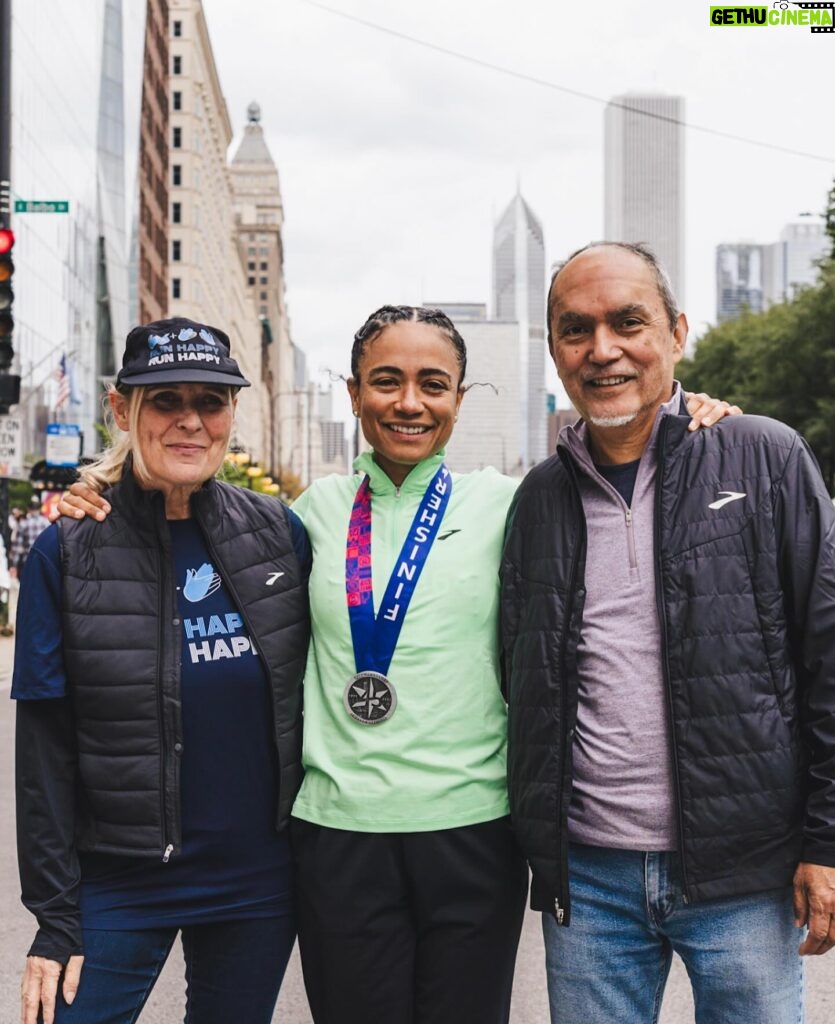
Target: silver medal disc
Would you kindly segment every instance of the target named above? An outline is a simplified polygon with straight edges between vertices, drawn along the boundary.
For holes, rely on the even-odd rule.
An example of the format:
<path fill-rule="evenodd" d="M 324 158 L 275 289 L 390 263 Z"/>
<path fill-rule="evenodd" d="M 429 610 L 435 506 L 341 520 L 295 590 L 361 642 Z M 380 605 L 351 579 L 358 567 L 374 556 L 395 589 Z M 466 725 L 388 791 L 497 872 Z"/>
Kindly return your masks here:
<path fill-rule="evenodd" d="M 365 671 L 357 674 L 349 680 L 344 691 L 343 704 L 349 715 L 357 721 L 366 725 L 375 725 L 387 720 L 393 715 L 397 702 L 396 691 L 385 675 L 375 671 Z"/>

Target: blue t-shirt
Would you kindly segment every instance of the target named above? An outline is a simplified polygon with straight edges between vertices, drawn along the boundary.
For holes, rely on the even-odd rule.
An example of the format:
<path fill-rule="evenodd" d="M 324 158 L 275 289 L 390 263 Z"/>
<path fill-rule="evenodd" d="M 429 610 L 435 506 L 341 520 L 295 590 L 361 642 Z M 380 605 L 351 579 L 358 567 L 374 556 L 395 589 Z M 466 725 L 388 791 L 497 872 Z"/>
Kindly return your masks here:
<path fill-rule="evenodd" d="M 631 507 L 634 490 L 641 459 L 626 463 L 599 465 L 595 463 L 595 467 L 602 477 L 608 481 L 619 493 L 627 506 Z"/>
<path fill-rule="evenodd" d="M 265 670 L 221 576 L 217 572 L 198 525 L 192 520 L 169 521 L 182 632 L 181 707 L 184 752 L 181 761 L 181 806 L 182 850 L 167 861 L 80 852 L 82 927 L 128 929 L 186 925 L 239 918 L 277 916 L 290 910 L 290 859 L 286 835 L 274 831 L 278 778 L 270 693 Z M 58 533 L 54 525 L 39 537 L 28 560 L 20 593 L 18 621 L 24 628 L 18 633 L 12 696 L 22 700 L 65 696 L 66 687 L 61 650 L 61 586 Z M 293 540 L 304 573 L 310 573 L 310 548 L 299 518 L 290 512 Z"/>

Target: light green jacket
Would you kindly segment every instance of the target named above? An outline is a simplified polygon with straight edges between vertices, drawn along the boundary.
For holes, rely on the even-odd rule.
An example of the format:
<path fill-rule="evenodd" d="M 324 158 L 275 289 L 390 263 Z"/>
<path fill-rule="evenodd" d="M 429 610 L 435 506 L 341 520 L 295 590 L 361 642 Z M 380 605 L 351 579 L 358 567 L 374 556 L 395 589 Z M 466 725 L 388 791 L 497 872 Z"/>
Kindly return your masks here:
<path fill-rule="evenodd" d="M 371 727 L 354 721 L 343 708 L 345 685 L 356 672 L 345 593 L 345 553 L 347 528 L 355 494 L 366 472 L 370 477 L 372 496 L 372 556 L 375 612 L 422 496 L 442 460 L 442 453 L 417 465 L 398 489 L 367 452 L 355 461 L 355 476 L 332 476 L 315 482 L 293 506 L 308 531 L 314 555 L 310 584 L 312 636 L 305 679 L 304 763 L 306 775 L 292 815 L 324 826 L 364 832 L 432 831 L 492 820 L 508 813 L 506 786 L 506 708 L 500 692 L 498 650 L 498 569 L 507 510 L 517 483 L 491 469 L 464 475 L 453 474 L 452 496 L 410 604 L 388 674 L 397 694 L 397 708 L 390 719 Z"/>

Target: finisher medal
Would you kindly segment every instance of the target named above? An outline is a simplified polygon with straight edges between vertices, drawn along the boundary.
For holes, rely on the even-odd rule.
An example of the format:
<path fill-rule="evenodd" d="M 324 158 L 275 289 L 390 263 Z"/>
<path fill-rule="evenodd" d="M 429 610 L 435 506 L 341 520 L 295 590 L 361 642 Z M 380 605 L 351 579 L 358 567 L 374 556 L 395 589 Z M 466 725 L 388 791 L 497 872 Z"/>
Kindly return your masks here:
<path fill-rule="evenodd" d="M 371 671 L 359 673 L 350 679 L 344 691 L 343 700 L 344 706 L 351 717 L 362 724 L 375 725 L 388 719 L 394 712 L 397 702 L 396 693 L 392 685 L 383 674 Z"/>
<path fill-rule="evenodd" d="M 446 467 L 442 464 L 425 491 L 394 567 L 376 616 L 374 614 L 371 560 L 371 495 L 369 477 L 365 477 L 356 494 L 349 523 L 346 547 L 346 593 L 357 674 L 349 680 L 343 695 L 343 703 L 349 715 L 361 724 L 372 725 L 388 720 L 394 713 L 397 703 L 395 690 L 387 675 L 408 608 L 427 557 L 439 530 L 452 490 L 452 479 Z"/>

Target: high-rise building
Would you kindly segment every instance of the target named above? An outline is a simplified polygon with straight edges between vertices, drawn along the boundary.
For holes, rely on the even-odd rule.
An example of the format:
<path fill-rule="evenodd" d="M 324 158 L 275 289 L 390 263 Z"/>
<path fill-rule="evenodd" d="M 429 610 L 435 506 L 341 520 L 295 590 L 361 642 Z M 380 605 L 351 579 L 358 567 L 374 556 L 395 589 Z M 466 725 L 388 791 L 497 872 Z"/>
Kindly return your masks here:
<path fill-rule="evenodd" d="M 517 189 L 517 193 L 495 225 L 493 245 L 493 320 L 518 324 L 519 386 L 519 422 L 520 450 L 523 472 L 545 457 L 547 448 L 547 401 L 545 384 L 546 338 L 545 329 L 546 302 L 544 237 L 541 224 Z"/>
<path fill-rule="evenodd" d="M 169 316 L 186 316 L 223 329 L 230 337 L 232 352 L 244 374 L 252 383 L 238 403 L 233 442 L 247 450 L 255 461 L 267 462 L 271 451 L 265 425 L 269 425 L 268 396 L 262 386 L 262 326 L 252 299 L 235 230 L 235 198 L 226 154 L 233 137 L 231 125 L 200 0 L 169 0 L 169 54 L 170 134 L 169 197 L 172 212 L 169 241 Z"/>
<path fill-rule="evenodd" d="M 727 243 L 717 246 L 716 258 L 717 322 L 721 323 L 739 316 L 743 311 L 760 312 L 764 307 L 763 276 L 763 245 L 751 243 Z"/>
<path fill-rule="evenodd" d="M 522 337 L 518 323 L 459 318 L 454 321 L 467 346 L 467 369 L 465 383 L 468 388 L 461 405 L 457 424 L 447 448 L 446 462 L 451 469 L 463 473 L 491 466 L 508 475 L 521 476 L 524 471 L 523 452 L 523 430 L 520 424 L 519 411 L 521 404 L 521 371 L 520 342 Z M 437 304 L 451 317 L 455 305 Z"/>
<path fill-rule="evenodd" d="M 168 286 L 167 279 L 169 218 L 178 223 L 179 209 L 169 211 L 168 192 L 169 121 L 168 70 L 169 64 L 168 0 L 158 0 L 148 4 L 145 36 L 140 127 L 139 176 L 139 214 L 136 229 L 137 259 L 131 263 L 135 273 L 132 285 L 132 322 L 146 323 L 166 318 L 168 305 Z"/>
<path fill-rule="evenodd" d="M 680 306 L 684 304 L 684 117 L 684 98 L 674 96 L 626 94 L 612 98 L 605 111 L 604 168 L 605 193 L 604 234 L 605 240 L 647 243 L 667 270 Z"/>
<path fill-rule="evenodd" d="M 15 348 L 21 380 L 21 400 L 15 412 L 23 424 L 22 451 L 36 455 L 44 452 L 46 423 L 57 418 L 80 426 L 87 455 L 96 450 L 102 379 L 108 379 L 121 353 L 129 320 L 130 227 L 134 212 L 146 4 L 123 4 L 116 0 L 86 0 L 70 5 L 54 0 L 34 4 L 13 4 L 11 26 L 12 74 L 12 199 L 25 207 L 11 214 L 15 237 Z M 55 378 L 63 357 L 71 386 L 65 400 Z M 45 200 L 66 202 L 52 212 L 24 204 Z"/>
<path fill-rule="evenodd" d="M 246 280 L 252 304 L 259 316 L 262 334 L 260 375 L 264 385 L 266 406 L 263 427 L 267 436 L 265 457 L 274 476 L 288 469 L 307 482 L 309 478 L 302 475 L 302 454 L 306 447 L 297 434 L 300 421 L 298 406 L 307 401 L 303 390 L 296 386 L 293 347 L 290 340 L 288 311 L 286 306 L 282 232 L 284 216 L 278 172 L 264 137 L 260 106 L 254 102 L 249 105 L 243 137 L 230 163 L 236 231 L 240 256 L 246 270 Z"/>
<path fill-rule="evenodd" d="M 778 241 L 764 248 L 765 278 L 765 303 L 769 305 L 791 299 L 801 288 L 816 284 L 819 272 L 818 262 L 828 254 L 830 244 L 823 219 L 811 216 L 786 225 L 781 232 Z"/>

